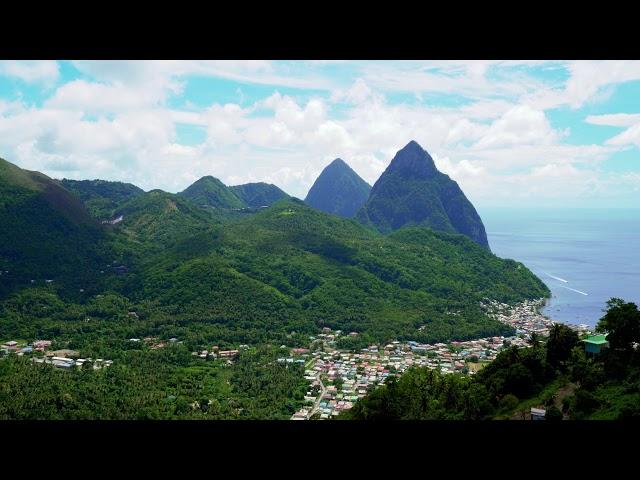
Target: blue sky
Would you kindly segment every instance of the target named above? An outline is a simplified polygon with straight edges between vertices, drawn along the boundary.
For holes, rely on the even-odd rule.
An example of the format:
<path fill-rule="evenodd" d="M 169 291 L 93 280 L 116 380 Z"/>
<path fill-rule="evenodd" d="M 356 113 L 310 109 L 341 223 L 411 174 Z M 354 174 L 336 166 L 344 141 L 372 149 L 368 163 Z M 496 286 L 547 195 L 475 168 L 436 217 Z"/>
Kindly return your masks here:
<path fill-rule="evenodd" d="M 291 194 L 303 198 L 320 171 L 337 156 L 345 160 L 367 181 L 373 184 L 400 148 L 413 138 L 432 154 L 439 169 L 453 177 L 478 208 L 500 206 L 537 207 L 640 207 L 640 61 L 123 61 L 0 61 L 0 156 L 24 168 L 41 171 L 54 178 L 99 178 L 132 182 L 146 189 L 160 188 L 177 193 L 202 175 L 213 175 L 230 185 L 254 181 L 273 182 Z"/>

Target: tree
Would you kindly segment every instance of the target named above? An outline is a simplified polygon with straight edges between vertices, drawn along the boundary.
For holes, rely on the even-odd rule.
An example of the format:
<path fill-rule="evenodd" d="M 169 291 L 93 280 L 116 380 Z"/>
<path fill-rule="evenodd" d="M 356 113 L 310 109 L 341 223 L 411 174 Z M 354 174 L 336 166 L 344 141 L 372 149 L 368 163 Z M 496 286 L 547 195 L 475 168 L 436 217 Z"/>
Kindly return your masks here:
<path fill-rule="evenodd" d="M 551 406 L 546 409 L 545 418 L 546 420 L 553 421 L 558 421 L 563 419 L 563 415 L 561 411 L 556 407 L 555 406 Z"/>
<path fill-rule="evenodd" d="M 537 348 L 540 344 L 540 337 L 538 333 L 534 332 L 532 332 L 528 341 L 528 344 L 532 346 L 532 348 Z"/>
<path fill-rule="evenodd" d="M 337 389 L 340 391 L 344 382 L 342 378 L 338 376 L 338 377 L 335 378 L 333 382 Z"/>
<path fill-rule="evenodd" d="M 557 323 L 550 328 L 549 337 L 546 347 L 547 357 L 547 361 L 553 368 L 563 368 L 565 363 L 571 355 L 572 349 L 578 344 L 579 340 L 578 334 L 573 330 L 565 325 Z"/>
<path fill-rule="evenodd" d="M 621 298 L 612 298 L 607 303 L 607 308 L 605 316 L 601 318 L 596 327 L 596 331 L 601 332 L 608 332 L 607 339 L 611 348 L 615 350 L 620 350 L 626 352 L 633 352 L 633 343 L 640 342 L 640 312 L 636 304 L 630 302 L 626 303 Z"/>
<path fill-rule="evenodd" d="M 519 402 L 519 400 L 515 395 L 511 394 L 506 395 L 500 399 L 499 403 L 499 407 L 504 410 L 508 411 L 512 410 L 516 408 Z"/>

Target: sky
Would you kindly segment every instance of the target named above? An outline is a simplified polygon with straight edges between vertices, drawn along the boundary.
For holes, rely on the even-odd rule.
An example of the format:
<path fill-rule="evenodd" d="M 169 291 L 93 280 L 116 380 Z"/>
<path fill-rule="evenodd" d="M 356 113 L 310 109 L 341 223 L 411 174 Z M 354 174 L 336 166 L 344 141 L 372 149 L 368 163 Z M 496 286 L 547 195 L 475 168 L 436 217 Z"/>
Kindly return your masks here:
<path fill-rule="evenodd" d="M 275 184 L 290 194 L 303 199 L 322 169 L 335 158 L 342 158 L 365 180 L 373 185 L 398 150 L 413 139 L 431 154 L 438 168 L 456 181 L 476 207 L 640 207 L 640 61 L 76 61 L 0 61 L 0 157 L 26 169 L 40 171 L 54 178 L 118 180 L 133 183 L 146 190 L 181 191 L 203 175 L 213 175 L 228 185 L 262 181 Z"/>

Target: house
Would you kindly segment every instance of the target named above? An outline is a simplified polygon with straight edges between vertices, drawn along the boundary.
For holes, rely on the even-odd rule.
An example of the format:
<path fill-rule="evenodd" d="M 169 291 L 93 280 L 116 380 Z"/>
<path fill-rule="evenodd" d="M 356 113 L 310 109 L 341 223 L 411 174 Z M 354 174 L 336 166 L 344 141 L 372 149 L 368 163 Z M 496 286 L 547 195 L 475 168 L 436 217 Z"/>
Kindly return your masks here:
<path fill-rule="evenodd" d="M 603 349 L 608 348 L 609 343 L 606 339 L 607 335 L 593 335 L 589 336 L 582 340 L 585 345 L 585 352 L 588 354 L 596 355 L 601 353 Z"/>
<path fill-rule="evenodd" d="M 536 408 L 532 407 L 530 411 L 531 415 L 531 420 L 543 420 L 545 419 L 546 411 L 545 409 Z"/>
<path fill-rule="evenodd" d="M 219 351 L 219 356 L 224 358 L 225 357 L 234 357 L 238 355 L 239 351 L 237 350 L 229 350 L 227 351 Z"/>
<path fill-rule="evenodd" d="M 59 350 L 48 352 L 51 356 L 56 357 L 64 358 L 73 357 L 77 357 L 79 356 L 79 352 L 73 350 L 67 349 L 63 349 Z"/>
<path fill-rule="evenodd" d="M 53 341 L 45 340 L 39 340 L 33 343 L 33 347 L 38 350 L 43 350 L 51 346 L 52 342 Z"/>

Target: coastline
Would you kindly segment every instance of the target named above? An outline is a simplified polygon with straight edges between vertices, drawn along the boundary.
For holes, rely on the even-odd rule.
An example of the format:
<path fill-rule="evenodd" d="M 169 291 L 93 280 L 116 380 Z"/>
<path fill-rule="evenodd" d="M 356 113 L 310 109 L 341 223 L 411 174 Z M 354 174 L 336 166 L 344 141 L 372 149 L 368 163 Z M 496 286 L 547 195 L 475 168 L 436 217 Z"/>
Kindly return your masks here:
<path fill-rule="evenodd" d="M 548 336 L 549 330 L 554 324 L 563 324 L 580 333 L 584 333 L 588 334 L 592 333 L 592 327 L 585 324 L 576 324 L 555 320 L 541 311 L 546 307 L 550 297 L 542 297 L 534 300 L 527 300 L 513 305 L 492 301 L 483 306 L 488 310 L 487 315 L 495 319 L 516 329 L 516 335 L 523 334 L 529 337 L 533 333 L 544 336 Z"/>

